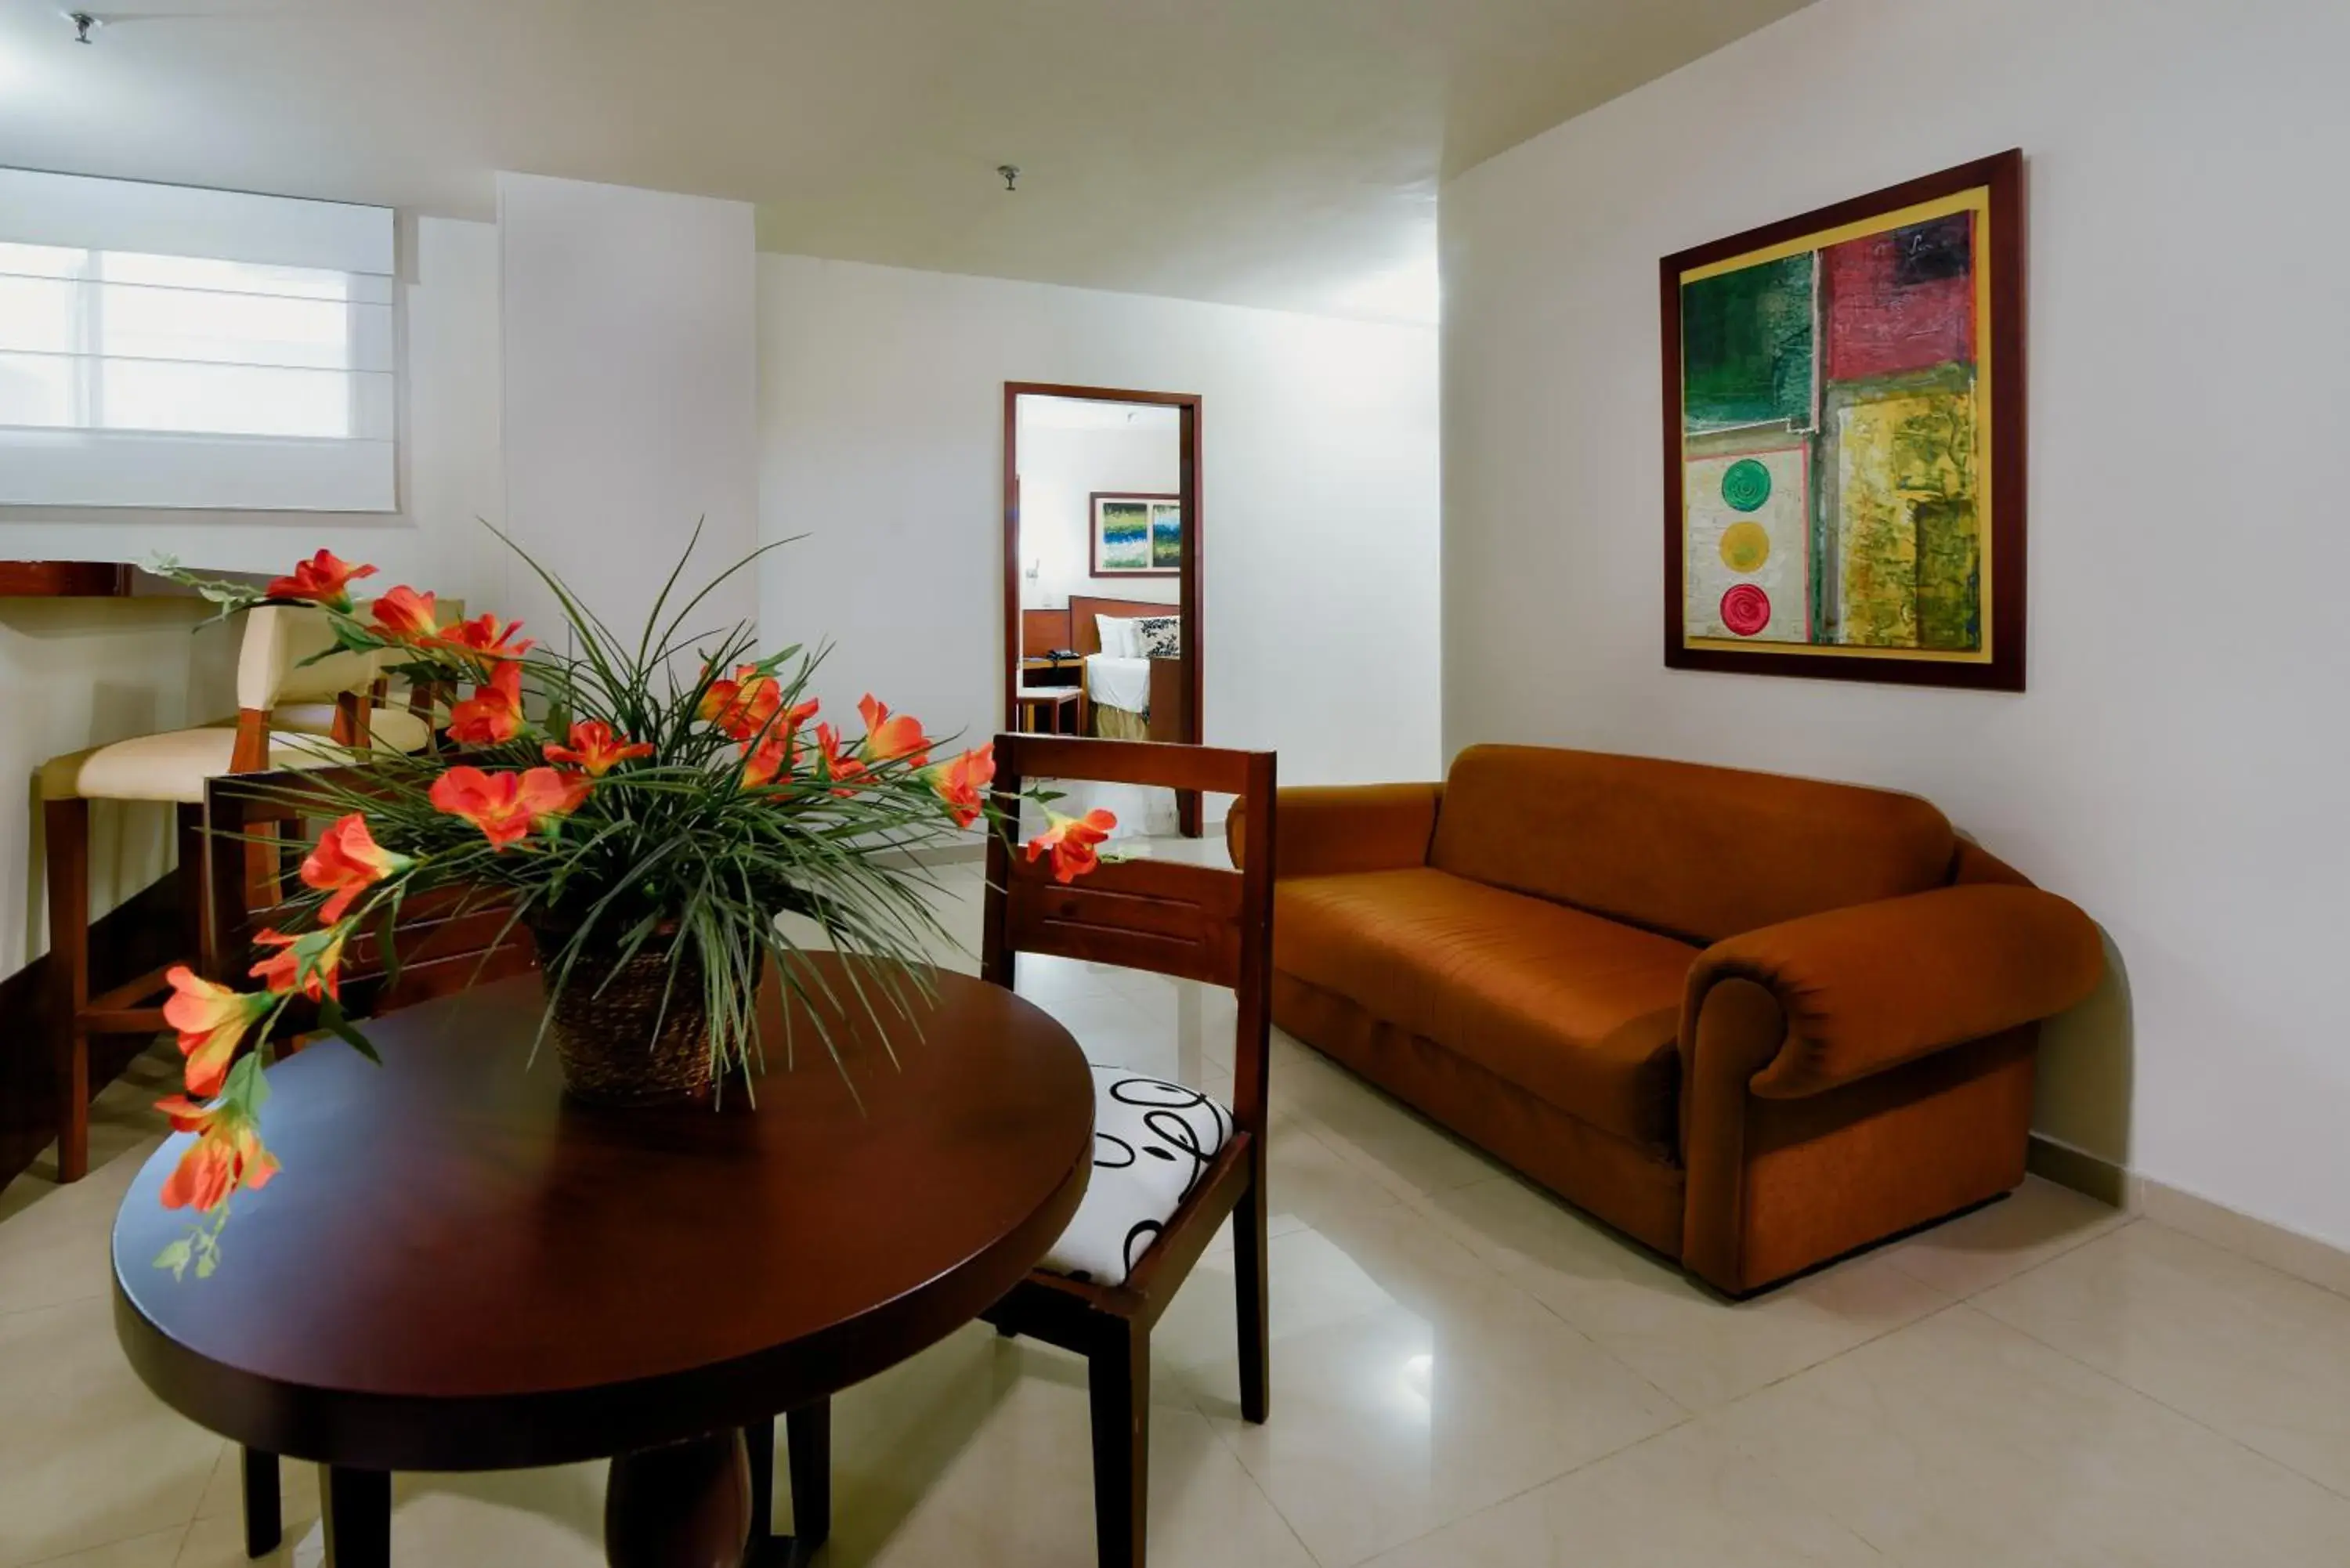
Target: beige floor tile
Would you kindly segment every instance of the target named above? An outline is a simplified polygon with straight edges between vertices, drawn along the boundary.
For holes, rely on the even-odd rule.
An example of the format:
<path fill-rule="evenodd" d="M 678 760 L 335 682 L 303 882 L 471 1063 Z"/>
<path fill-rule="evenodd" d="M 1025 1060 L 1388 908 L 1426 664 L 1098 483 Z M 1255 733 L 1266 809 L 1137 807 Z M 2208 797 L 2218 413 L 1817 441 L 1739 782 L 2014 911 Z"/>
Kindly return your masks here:
<path fill-rule="evenodd" d="M 286 1533 L 297 1533 L 320 1514 L 320 1500 L 317 1465 L 308 1461 L 282 1459 L 279 1468 L 280 1520 Z M 224 1443 L 195 1514 L 200 1521 L 227 1516 L 242 1521 L 242 1452 L 234 1443 Z"/>
<path fill-rule="evenodd" d="M 1722 1413 L 1721 1426 L 1808 1502 L 1830 1512 L 1891 1558 L 1912 1568 L 1979 1568 L 1989 1563 L 2143 1568 L 2306 1568 L 2350 1561 L 2350 1501 L 1961 1303 L 1742 1401 Z"/>
<path fill-rule="evenodd" d="M 38 1568 L 174 1568 L 186 1529 L 173 1528 L 47 1560 L 38 1564 Z"/>
<path fill-rule="evenodd" d="M 279 1548 L 258 1559 L 245 1556 L 241 1518 L 233 1513 L 198 1519 L 185 1532 L 176 1558 L 171 1560 L 175 1568 L 318 1568 L 323 1560 L 323 1535 L 316 1519 L 298 1523 L 289 1521 Z"/>
<path fill-rule="evenodd" d="M 110 1240 L 113 1217 L 124 1194 L 161 1137 L 150 1133 L 88 1173 L 81 1181 L 61 1188 L 32 1174 L 17 1179 L 26 1200 L 0 1221 L 0 1314 L 109 1295 L 112 1277 Z"/>
<path fill-rule="evenodd" d="M 1558 1199 L 1510 1177 L 1420 1198 L 1412 1204 L 1464 1245 L 1682 1404 L 1695 1410 L 1717 1407 L 1922 1317 L 1948 1302 L 1942 1293 L 1899 1271 L 1882 1254 L 1865 1255 L 1745 1302 L 1728 1303 L 1689 1280 L 1677 1267 L 1622 1240 Z"/>
<path fill-rule="evenodd" d="M 1325 1066 L 1323 1074 L 1294 1074 L 1303 1093 L 1291 1092 L 1288 1103 L 1313 1126 L 1318 1137 L 1355 1167 L 1400 1197 L 1440 1192 L 1493 1179 L 1504 1169 L 1497 1161 L 1343 1070 Z M 1292 1086 L 1277 1072 L 1273 1078 L 1274 1098 Z"/>
<path fill-rule="evenodd" d="M 1726 1438 L 1713 1423 L 1702 1420 L 1684 1425 L 1373 1559 L 1371 1568 L 1690 1568 L 1700 1563 L 1739 1568 L 1869 1568 L 1886 1559 L 1827 1513 L 1797 1499 L 1773 1471 Z"/>
<path fill-rule="evenodd" d="M 2342 1493 L 2350 1494 L 2350 1300 L 2148 1220 L 2095 1241 L 1976 1299 L 1982 1311 Z"/>
<path fill-rule="evenodd" d="M 1348 1563 L 1439 1527 L 1672 1425 L 1683 1415 L 1673 1402 L 1407 1210 L 1361 1210 L 1273 1242 L 1272 1421 L 1258 1427 L 1239 1420 L 1236 1358 L 1191 1366 L 1183 1376 L 1221 1433 L 1322 1563 Z"/>
<path fill-rule="evenodd" d="M 7 1568 L 188 1524 L 192 1518 L 222 1446 L 220 1439 L 196 1428 L 153 1398 L 133 1376 L 115 1340 L 110 1311 L 103 1300 L 73 1302 L 0 1316 L 0 1564 Z"/>
<path fill-rule="evenodd" d="M 1970 1295 L 2021 1273 L 2131 1221 L 2130 1214 L 2036 1176 L 2028 1176 L 2022 1185 L 2002 1200 L 1934 1227 L 1885 1249 L 1885 1255 L 1901 1271 L 1956 1298 Z"/>
<path fill-rule="evenodd" d="M 870 1563 L 920 1568 L 947 1563 L 991 1565 L 1090 1564 L 1094 1560 L 1089 1414 L 1081 1363 L 1037 1347 L 965 1335 L 836 1400 L 836 1520 L 827 1561 L 839 1568 Z M 1156 1568 L 1219 1564 L 1312 1568 L 1312 1559 L 1207 1422 L 1162 1376 L 1157 1382 L 1151 1418 L 1150 1560 Z"/>

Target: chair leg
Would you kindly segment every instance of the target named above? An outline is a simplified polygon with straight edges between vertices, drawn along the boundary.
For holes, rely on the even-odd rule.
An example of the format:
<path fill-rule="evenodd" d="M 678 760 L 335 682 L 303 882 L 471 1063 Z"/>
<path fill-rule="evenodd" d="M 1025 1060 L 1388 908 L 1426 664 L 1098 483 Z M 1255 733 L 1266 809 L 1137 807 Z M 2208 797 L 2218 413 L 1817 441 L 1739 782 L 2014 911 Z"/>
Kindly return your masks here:
<path fill-rule="evenodd" d="M 47 801 L 44 805 L 51 962 L 57 975 L 55 982 L 60 1000 L 57 1075 L 59 1103 L 58 1177 L 60 1182 L 75 1182 L 87 1173 L 88 1154 L 89 1073 L 88 1035 L 82 1020 L 89 1000 L 88 944 L 88 846 L 89 803 L 84 798 Z"/>
<path fill-rule="evenodd" d="M 244 1448 L 240 1449 L 240 1472 L 246 1556 L 259 1559 L 278 1549 L 283 1534 L 279 1458 L 268 1452 Z"/>
<path fill-rule="evenodd" d="M 1121 1320 L 1106 1320 L 1102 1342 L 1089 1355 L 1089 1382 L 1095 1484 L 1097 1558 L 1101 1568 L 1143 1568 L 1146 1552 L 1149 1456 L 1149 1332 L 1146 1327 Z"/>
<path fill-rule="evenodd" d="M 773 1478 L 775 1440 L 774 1421 L 771 1417 L 743 1428 L 751 1495 L 750 1555 L 746 1562 L 755 1563 L 773 1531 Z"/>
<path fill-rule="evenodd" d="M 1249 1189 L 1233 1212 L 1240 1400 L 1244 1420 L 1262 1425 L 1268 1416 L 1269 1379 L 1266 1196 L 1263 1147 L 1260 1142 L 1253 1159 L 1254 1168 Z"/>
<path fill-rule="evenodd" d="M 788 1412 L 785 1417 L 788 1473 L 794 1516 L 793 1532 L 795 1558 L 804 1559 L 828 1538 L 831 1517 L 831 1433 L 829 1398 Z"/>

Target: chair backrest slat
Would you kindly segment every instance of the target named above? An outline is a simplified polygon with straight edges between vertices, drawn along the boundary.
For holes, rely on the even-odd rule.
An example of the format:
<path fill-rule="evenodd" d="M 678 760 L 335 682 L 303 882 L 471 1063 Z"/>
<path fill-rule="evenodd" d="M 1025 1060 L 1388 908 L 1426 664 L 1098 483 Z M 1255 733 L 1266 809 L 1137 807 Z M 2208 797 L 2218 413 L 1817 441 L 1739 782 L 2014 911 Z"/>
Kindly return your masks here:
<path fill-rule="evenodd" d="M 995 737 L 995 788 L 1008 815 L 1024 781 L 1042 780 L 1117 784 L 1231 794 L 1242 801 L 1243 866 L 1235 870 L 1157 858 L 1107 859 L 1093 871 L 1066 885 L 1053 880 L 1047 858 L 1031 862 L 1002 837 L 990 839 L 983 972 L 993 983 L 1014 984 L 1016 954 L 1024 952 L 1131 968 L 1232 988 L 1237 997 L 1234 1115 L 1241 1126 L 1262 1135 L 1270 1022 L 1269 1002 L 1275 761 L 1274 754 L 1184 745 L 1005 734 Z"/>

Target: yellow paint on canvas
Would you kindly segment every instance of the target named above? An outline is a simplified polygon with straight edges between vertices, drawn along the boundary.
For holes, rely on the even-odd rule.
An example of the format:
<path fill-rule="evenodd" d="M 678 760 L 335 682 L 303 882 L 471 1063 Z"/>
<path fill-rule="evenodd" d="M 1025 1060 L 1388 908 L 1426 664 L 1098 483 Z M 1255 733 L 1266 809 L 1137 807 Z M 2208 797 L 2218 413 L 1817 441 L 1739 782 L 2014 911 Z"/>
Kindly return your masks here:
<path fill-rule="evenodd" d="M 1972 576 L 1979 556 L 1972 535 L 1977 497 L 1975 409 L 1970 392 L 1927 391 L 1853 405 L 1841 411 L 1837 438 L 1839 511 L 1838 563 L 1842 643 L 1862 647 L 1899 648 L 1934 644 L 1938 639 L 1921 636 L 1921 593 Z M 1920 571 L 1920 512 L 1938 519 L 1935 558 Z"/>

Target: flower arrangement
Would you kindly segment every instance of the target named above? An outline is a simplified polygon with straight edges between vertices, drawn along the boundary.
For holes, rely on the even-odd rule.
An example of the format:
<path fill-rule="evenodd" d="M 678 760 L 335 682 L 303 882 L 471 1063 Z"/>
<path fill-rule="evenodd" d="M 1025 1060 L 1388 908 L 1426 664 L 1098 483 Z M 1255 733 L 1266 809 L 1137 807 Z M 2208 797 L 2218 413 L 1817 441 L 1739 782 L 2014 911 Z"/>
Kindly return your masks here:
<path fill-rule="evenodd" d="M 165 1014 L 185 1058 L 185 1093 L 160 1103 L 176 1130 L 195 1133 L 161 1199 L 206 1218 L 156 1262 L 176 1272 L 213 1272 L 231 1198 L 278 1172 L 259 1132 L 268 1088 L 252 1050 L 298 996 L 313 1006 L 319 1024 L 373 1058 L 373 1046 L 340 1006 L 341 957 L 356 931 L 380 930 L 379 950 L 396 962 L 390 934 L 405 900 L 439 888 L 497 903 L 536 936 L 551 1026 L 572 1087 L 622 1100 L 697 1092 L 762 1065 L 755 994 L 770 958 L 786 987 L 799 983 L 779 916 L 804 916 L 829 947 L 867 959 L 852 977 L 862 1005 L 906 1008 L 928 982 L 922 954 L 947 937 L 922 895 L 930 878 L 899 852 L 981 824 L 1010 834 L 1011 817 L 992 794 L 992 746 L 945 754 L 919 722 L 868 695 L 858 706 L 863 734 L 851 738 L 825 719 L 807 688 L 824 650 L 759 653 L 751 628 L 685 629 L 716 581 L 672 610 L 682 559 L 634 639 L 622 639 L 520 550 L 565 609 L 577 651 L 558 654 L 493 613 L 444 624 L 432 595 L 402 584 L 362 607 L 350 587 L 376 571 L 322 551 L 258 590 L 161 566 L 232 612 L 262 603 L 310 605 L 329 618 L 339 650 L 388 650 L 390 671 L 452 693 L 443 753 L 369 753 L 365 768 L 321 770 L 301 784 L 304 810 L 334 818 L 300 862 L 294 919 L 259 933 L 247 991 L 172 968 Z M 1091 871 L 1115 819 L 1103 810 L 1068 818 L 1046 807 L 1046 830 L 1025 846 L 1063 883 Z M 582 998 L 592 1001 L 608 1061 L 602 1079 L 577 1070 L 563 1020 Z M 616 984 L 645 999 L 635 1016 L 616 1005 Z"/>

